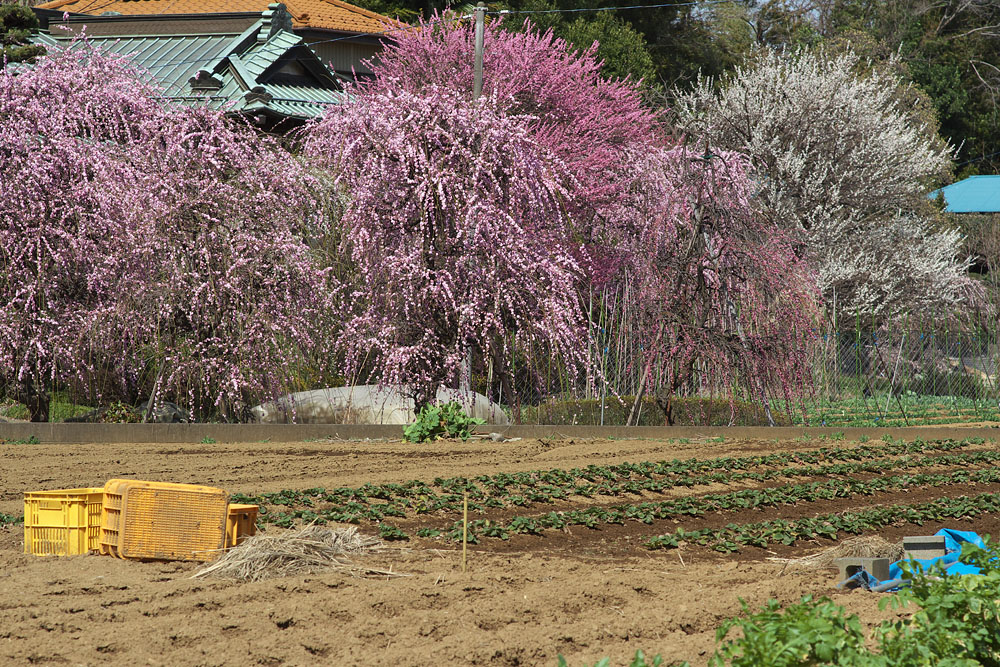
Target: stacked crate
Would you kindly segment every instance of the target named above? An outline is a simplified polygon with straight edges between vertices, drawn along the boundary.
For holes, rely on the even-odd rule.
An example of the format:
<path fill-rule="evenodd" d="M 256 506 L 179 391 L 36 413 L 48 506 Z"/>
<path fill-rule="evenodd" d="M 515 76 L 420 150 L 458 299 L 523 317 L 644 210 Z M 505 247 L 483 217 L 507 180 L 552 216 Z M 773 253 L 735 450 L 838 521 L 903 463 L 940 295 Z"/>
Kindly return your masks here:
<path fill-rule="evenodd" d="M 75 555 L 98 549 L 100 544 L 100 527 L 104 488 L 77 488 L 59 490 L 30 492 L 24 493 L 24 536 L 25 552 L 41 555 Z"/>
<path fill-rule="evenodd" d="M 227 512 L 227 494 L 221 489 L 193 485 L 114 479 L 105 484 L 101 527 L 100 550 L 102 554 L 125 558 L 165 560 L 213 560 L 225 546 Z"/>
<path fill-rule="evenodd" d="M 119 479 L 112 479 L 102 488 L 85 488 L 25 493 L 25 552 L 37 555 L 72 555 L 96 551 L 122 559 L 211 561 L 227 548 L 235 547 L 246 537 L 256 533 L 257 505 L 229 505 L 224 490 L 204 486 Z"/>

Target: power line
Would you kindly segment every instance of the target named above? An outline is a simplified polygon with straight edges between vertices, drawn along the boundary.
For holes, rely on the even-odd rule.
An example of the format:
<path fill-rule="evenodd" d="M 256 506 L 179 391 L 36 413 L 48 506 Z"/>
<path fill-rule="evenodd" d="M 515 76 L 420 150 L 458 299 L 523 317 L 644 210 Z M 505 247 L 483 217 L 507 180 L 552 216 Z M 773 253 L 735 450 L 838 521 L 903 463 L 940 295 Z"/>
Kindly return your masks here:
<path fill-rule="evenodd" d="M 958 164 L 955 166 L 960 167 L 976 162 L 988 159 L 995 156 L 1000 155 L 1000 150 L 992 153 L 985 155 L 972 158 L 964 162 Z"/>
<path fill-rule="evenodd" d="M 581 8 L 534 10 L 488 10 L 486 14 L 496 15 L 519 14 L 540 14 L 563 13 L 595 12 L 608 11 L 685 7 L 716 4 L 730 4 L 732 0 L 703 0 L 694 2 L 667 3 L 644 5 L 616 6 L 610 7 Z"/>

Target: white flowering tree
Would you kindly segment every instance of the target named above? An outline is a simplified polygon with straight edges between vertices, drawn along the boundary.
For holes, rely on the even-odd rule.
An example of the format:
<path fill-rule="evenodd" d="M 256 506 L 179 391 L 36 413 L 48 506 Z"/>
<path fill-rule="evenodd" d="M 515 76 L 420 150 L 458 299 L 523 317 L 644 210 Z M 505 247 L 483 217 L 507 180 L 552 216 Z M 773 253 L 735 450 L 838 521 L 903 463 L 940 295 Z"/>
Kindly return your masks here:
<path fill-rule="evenodd" d="M 691 92 L 678 94 L 674 112 L 679 127 L 692 140 L 704 142 L 708 148 L 735 150 L 748 154 L 756 170 L 758 206 L 777 223 L 798 234 L 802 253 L 813 265 L 830 314 L 863 315 L 882 322 L 908 312 L 955 311 L 977 294 L 973 283 L 967 277 L 968 260 L 960 257 L 961 234 L 937 225 L 925 196 L 932 182 L 947 173 L 953 150 L 901 103 L 900 87 L 905 85 L 890 67 L 877 69 L 850 52 L 834 56 L 805 50 L 792 54 L 764 50 L 720 82 L 702 78 Z"/>

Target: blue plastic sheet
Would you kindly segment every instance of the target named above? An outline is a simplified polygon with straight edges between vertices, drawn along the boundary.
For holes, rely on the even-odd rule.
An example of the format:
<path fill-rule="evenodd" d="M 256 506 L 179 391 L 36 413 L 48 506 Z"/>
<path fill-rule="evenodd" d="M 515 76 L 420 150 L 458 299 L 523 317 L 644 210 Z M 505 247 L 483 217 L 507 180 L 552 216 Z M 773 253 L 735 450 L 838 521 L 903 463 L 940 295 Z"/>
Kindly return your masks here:
<path fill-rule="evenodd" d="M 944 556 L 932 559 L 914 559 L 913 562 L 918 563 L 926 570 L 934 564 L 939 562 L 947 568 L 948 574 L 981 574 L 980 570 L 976 567 L 958 562 L 963 543 L 972 543 L 980 547 L 986 547 L 983 541 L 977 533 L 969 531 L 961 531 L 949 529 L 942 529 L 937 532 L 935 536 L 944 536 L 946 552 Z M 846 580 L 838 584 L 838 588 L 855 588 L 860 587 L 868 590 L 891 591 L 900 589 L 899 581 L 903 576 L 903 570 L 901 566 L 905 561 L 901 560 L 891 564 L 888 579 L 880 581 L 863 569 Z M 898 585 L 891 585 L 894 581 Z"/>

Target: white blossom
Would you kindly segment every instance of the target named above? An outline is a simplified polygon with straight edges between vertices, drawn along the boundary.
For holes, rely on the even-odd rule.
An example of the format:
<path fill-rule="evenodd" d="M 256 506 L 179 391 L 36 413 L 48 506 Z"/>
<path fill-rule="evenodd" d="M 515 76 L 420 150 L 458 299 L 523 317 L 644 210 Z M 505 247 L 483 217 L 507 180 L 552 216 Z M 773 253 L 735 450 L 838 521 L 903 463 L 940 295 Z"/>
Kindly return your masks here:
<path fill-rule="evenodd" d="M 966 273 L 970 261 L 959 256 L 962 238 L 957 232 L 937 229 L 925 197 L 931 183 L 946 173 L 954 151 L 903 107 L 902 83 L 891 67 L 875 68 L 852 53 L 831 56 L 823 53 L 762 51 L 721 82 L 701 77 L 692 91 L 678 94 L 674 112 L 681 130 L 712 147 L 741 151 L 749 155 L 756 170 L 759 186 L 757 201 L 764 213 L 800 236 L 804 254 L 811 260 L 830 313 L 835 303 L 840 314 L 861 314 L 882 320 L 906 313 L 952 310 L 966 302 L 974 291 Z"/>

